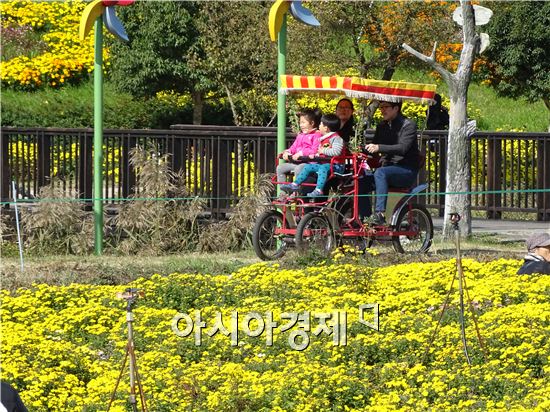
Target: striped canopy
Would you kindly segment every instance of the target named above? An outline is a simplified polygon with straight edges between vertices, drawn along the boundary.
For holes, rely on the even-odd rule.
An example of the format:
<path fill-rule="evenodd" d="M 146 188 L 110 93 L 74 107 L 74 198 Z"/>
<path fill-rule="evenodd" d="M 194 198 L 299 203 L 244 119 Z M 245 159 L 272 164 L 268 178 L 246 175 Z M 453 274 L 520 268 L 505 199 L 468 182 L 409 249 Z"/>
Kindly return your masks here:
<path fill-rule="evenodd" d="M 397 102 L 404 101 L 412 101 L 425 104 L 433 104 L 436 86 L 432 84 L 426 84 L 391 81 L 386 81 L 367 79 L 356 77 L 336 77 L 281 75 L 281 92 L 285 94 L 297 91 L 306 91 L 344 94 L 349 97 L 380 100 L 385 101 Z"/>

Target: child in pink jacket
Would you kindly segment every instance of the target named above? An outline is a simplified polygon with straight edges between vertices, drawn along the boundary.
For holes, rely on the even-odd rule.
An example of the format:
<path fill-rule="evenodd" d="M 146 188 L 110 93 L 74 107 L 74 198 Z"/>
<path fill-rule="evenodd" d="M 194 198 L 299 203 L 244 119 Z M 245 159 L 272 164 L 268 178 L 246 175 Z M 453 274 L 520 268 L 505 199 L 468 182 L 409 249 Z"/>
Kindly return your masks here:
<path fill-rule="evenodd" d="M 300 157 L 308 157 L 317 153 L 319 145 L 321 134 L 318 130 L 320 116 L 317 110 L 305 109 L 299 113 L 299 123 L 301 131 L 297 136 L 292 145 L 282 153 L 282 159 L 288 162 L 279 164 L 276 170 L 277 178 L 277 182 L 286 182 L 286 174 L 293 172 L 296 177 L 300 173 L 307 163 L 292 163 L 291 160 L 298 161 Z"/>

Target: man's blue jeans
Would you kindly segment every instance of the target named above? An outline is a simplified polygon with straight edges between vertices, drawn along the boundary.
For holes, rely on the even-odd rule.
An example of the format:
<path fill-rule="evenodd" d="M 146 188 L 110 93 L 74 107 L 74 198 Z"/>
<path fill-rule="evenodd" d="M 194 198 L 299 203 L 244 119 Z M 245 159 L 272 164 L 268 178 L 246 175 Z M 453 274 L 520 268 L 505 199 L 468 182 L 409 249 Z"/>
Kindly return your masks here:
<path fill-rule="evenodd" d="M 375 212 L 385 212 L 389 187 L 408 188 L 412 186 L 415 181 L 418 171 L 419 170 L 397 165 L 391 165 L 389 166 L 385 166 L 377 169 L 374 174 L 374 179 L 376 190 L 376 199 Z"/>

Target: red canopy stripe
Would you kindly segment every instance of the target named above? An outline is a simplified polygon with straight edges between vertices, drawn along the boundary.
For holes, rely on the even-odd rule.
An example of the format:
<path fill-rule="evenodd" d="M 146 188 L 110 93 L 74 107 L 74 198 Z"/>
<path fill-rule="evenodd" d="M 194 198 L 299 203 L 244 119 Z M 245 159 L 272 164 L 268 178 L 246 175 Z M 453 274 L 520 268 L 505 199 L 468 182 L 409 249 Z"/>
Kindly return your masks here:
<path fill-rule="evenodd" d="M 285 75 L 281 77 L 281 89 L 283 93 L 295 91 L 312 91 L 344 94 L 351 97 L 395 101 L 411 100 L 418 102 L 432 104 L 435 93 L 436 86 L 432 84 L 409 83 L 407 82 L 385 81 L 355 77 L 321 76 L 301 76 Z"/>
<path fill-rule="evenodd" d="M 348 77 L 346 77 L 345 79 L 344 77 L 343 85 L 344 89 L 350 89 L 352 85 L 352 79 Z"/>
<path fill-rule="evenodd" d="M 351 90 L 362 92 L 369 92 L 373 93 L 404 96 L 421 98 L 432 99 L 434 96 L 434 92 L 432 91 L 416 89 L 417 90 L 390 87 L 392 88 L 384 87 L 370 86 L 366 86 L 358 84 L 352 84 Z"/>
<path fill-rule="evenodd" d="M 315 87 L 320 89 L 323 88 L 323 81 L 322 77 L 318 76 L 315 76 Z"/>

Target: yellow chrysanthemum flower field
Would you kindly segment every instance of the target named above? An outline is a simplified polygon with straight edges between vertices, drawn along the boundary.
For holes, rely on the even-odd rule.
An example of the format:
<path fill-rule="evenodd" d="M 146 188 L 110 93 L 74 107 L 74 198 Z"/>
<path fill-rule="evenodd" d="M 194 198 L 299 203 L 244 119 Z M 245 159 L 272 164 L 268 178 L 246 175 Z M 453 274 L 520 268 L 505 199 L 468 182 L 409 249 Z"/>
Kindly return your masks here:
<path fill-rule="evenodd" d="M 486 359 L 477 340 L 471 313 L 466 313 L 466 335 L 472 366 L 467 365 L 461 343 L 456 286 L 435 338 L 431 339 L 455 271 L 455 260 L 435 263 L 417 263 L 378 268 L 340 262 L 303 269 L 283 269 L 277 264 L 258 263 L 241 269 L 231 275 L 191 274 L 154 275 L 122 286 L 74 285 L 59 287 L 37 284 L 13 293 L 2 290 L 1 378 L 17 387 L 30 411 L 105 411 L 122 363 L 126 341 L 124 301 L 114 296 L 128 287 L 140 288 L 146 295 L 135 304 L 135 341 L 139 370 L 150 411 L 379 411 L 550 410 L 550 371 L 550 276 L 517 276 L 520 261 L 500 259 L 486 264 L 467 259 L 463 263 L 469 293 L 487 354 Z M 127 411 L 128 377 L 126 373 L 117 392 L 115 411 Z M 374 310 L 367 310 L 359 320 L 359 306 L 379 307 L 377 328 Z M 340 327 L 336 327 L 326 315 L 340 310 Z M 211 334 L 217 319 L 223 322 L 220 333 Z M 195 324 L 174 320 L 188 316 Z M 296 324 L 282 332 L 293 316 Z M 319 330 L 323 318 L 328 329 Z"/>
<path fill-rule="evenodd" d="M 61 86 L 68 82 L 76 83 L 80 80 L 87 77 L 94 67 L 94 36 L 90 35 L 83 41 L 78 38 L 78 29 L 81 15 L 87 3 L 81 0 L 61 1 L 42 1 L 19 0 L 15 1 L 4 1 L 0 4 L 1 18 L 3 27 L 26 27 L 40 35 L 40 40 L 44 45 L 45 51 L 33 56 L 20 55 L 6 61 L 1 61 L 1 80 L 4 85 L 11 86 L 25 90 L 33 90 L 44 86 L 57 87 Z M 104 51 L 105 66 L 109 65 L 107 47 Z"/>

